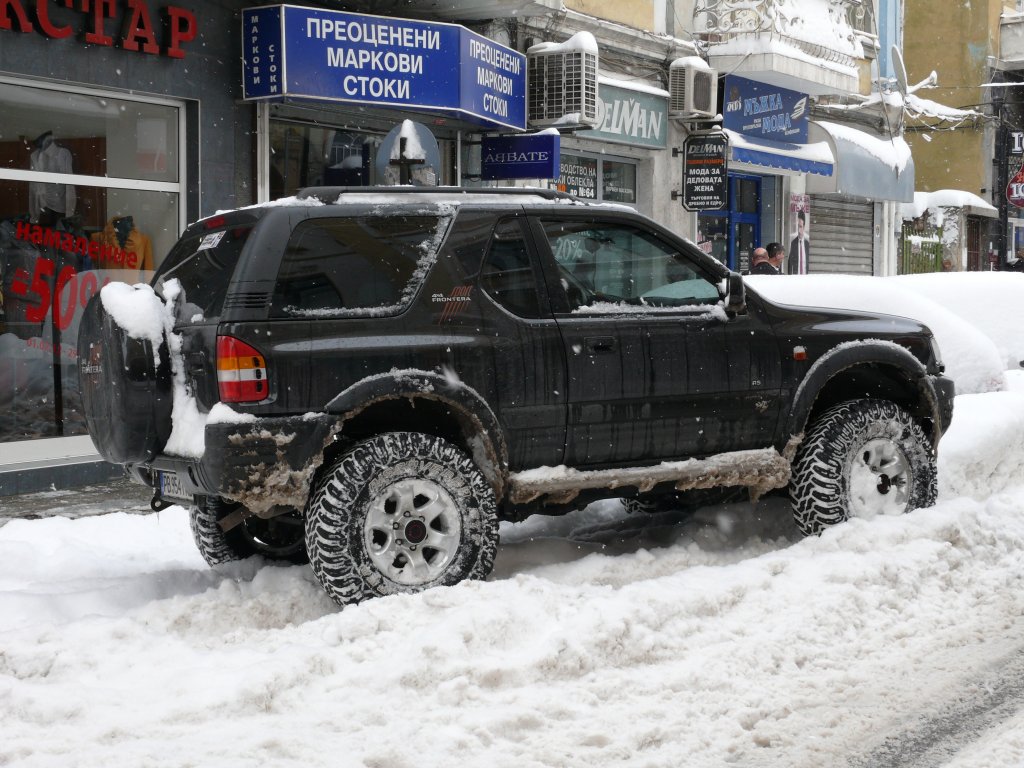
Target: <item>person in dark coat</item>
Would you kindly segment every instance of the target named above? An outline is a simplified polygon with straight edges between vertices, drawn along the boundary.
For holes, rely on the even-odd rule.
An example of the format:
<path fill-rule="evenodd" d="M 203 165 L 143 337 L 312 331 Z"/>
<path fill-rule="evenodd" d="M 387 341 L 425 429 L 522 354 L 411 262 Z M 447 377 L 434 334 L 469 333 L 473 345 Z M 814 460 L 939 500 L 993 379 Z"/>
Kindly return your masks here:
<path fill-rule="evenodd" d="M 784 268 L 785 250 L 782 244 L 777 242 L 771 242 L 766 247 L 769 263 L 776 269 L 775 274 L 785 274 Z"/>
<path fill-rule="evenodd" d="M 750 274 L 755 275 L 771 275 L 778 274 L 778 269 L 769 261 L 769 251 L 763 247 L 758 247 L 753 251 L 752 258 L 752 265 L 750 270 Z"/>

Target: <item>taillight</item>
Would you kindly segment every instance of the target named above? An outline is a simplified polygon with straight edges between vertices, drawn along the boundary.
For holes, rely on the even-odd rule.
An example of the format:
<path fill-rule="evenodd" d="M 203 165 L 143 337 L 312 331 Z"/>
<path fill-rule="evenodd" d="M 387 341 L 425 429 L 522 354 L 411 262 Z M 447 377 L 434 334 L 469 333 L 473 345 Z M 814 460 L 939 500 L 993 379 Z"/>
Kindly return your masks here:
<path fill-rule="evenodd" d="M 257 349 L 233 337 L 227 336 L 217 336 L 217 373 L 220 401 L 227 403 L 258 402 L 266 399 L 269 395 L 269 385 L 265 358 Z"/>

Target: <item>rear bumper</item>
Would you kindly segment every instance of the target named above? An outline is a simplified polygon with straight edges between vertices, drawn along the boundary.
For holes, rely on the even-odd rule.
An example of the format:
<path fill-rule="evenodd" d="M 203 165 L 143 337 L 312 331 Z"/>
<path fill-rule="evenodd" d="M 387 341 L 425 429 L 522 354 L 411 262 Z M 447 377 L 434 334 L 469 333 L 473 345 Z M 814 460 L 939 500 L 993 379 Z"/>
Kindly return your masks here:
<path fill-rule="evenodd" d="M 160 495 L 158 472 L 174 472 L 186 495 L 213 495 L 238 501 L 256 512 L 276 505 L 303 508 L 308 497 L 313 476 L 322 461 L 325 447 L 331 442 L 338 427 L 337 418 L 322 414 L 294 417 L 262 418 L 252 422 L 208 424 L 205 430 L 205 450 L 201 458 L 190 458 L 161 454 L 145 464 L 130 466 L 129 471 L 135 480 L 154 488 L 155 495 Z M 179 500 L 167 498 L 174 504 Z"/>

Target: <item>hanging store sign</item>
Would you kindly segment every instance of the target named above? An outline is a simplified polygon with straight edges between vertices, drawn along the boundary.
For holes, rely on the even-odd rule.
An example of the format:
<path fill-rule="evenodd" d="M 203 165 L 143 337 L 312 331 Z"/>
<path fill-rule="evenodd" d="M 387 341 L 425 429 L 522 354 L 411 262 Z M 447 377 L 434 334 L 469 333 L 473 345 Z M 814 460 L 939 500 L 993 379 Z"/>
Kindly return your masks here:
<path fill-rule="evenodd" d="M 596 129 L 577 132 L 578 137 L 596 139 L 610 142 L 664 149 L 667 145 L 668 105 L 668 96 L 655 93 L 654 89 L 640 90 L 599 82 L 597 117 L 599 122 Z"/>
<path fill-rule="evenodd" d="M 551 179 L 559 177 L 560 147 L 560 136 L 556 133 L 543 133 L 526 136 L 502 137 L 486 137 L 482 140 L 481 163 L 481 177 L 485 180 L 528 179 Z"/>
<path fill-rule="evenodd" d="M 724 127 L 749 136 L 769 140 L 801 144 L 807 143 L 809 114 L 807 94 L 731 75 L 725 78 L 725 94 Z"/>
<path fill-rule="evenodd" d="M 684 155 L 682 204 L 687 211 L 694 211 L 720 210 L 728 206 L 728 169 L 727 162 L 728 140 L 724 133 L 691 134 L 684 143 Z"/>
<path fill-rule="evenodd" d="M 18 31 L 23 33 L 36 32 L 54 39 L 68 38 L 82 30 L 84 42 L 99 45 L 152 54 L 162 54 L 172 58 L 184 58 L 185 53 L 182 45 L 193 40 L 198 32 L 194 12 L 172 4 L 162 8 L 159 15 L 151 11 L 147 0 L 60 0 L 0 0 L 0 29 Z M 60 7 L 81 11 L 85 19 L 79 24 L 69 23 L 69 14 Z M 108 34 L 108 20 L 120 19 L 116 27 L 121 33 L 119 37 Z M 157 29 L 162 32 L 163 48 L 158 38 Z"/>
<path fill-rule="evenodd" d="M 1009 203 L 1019 208 L 1024 207 L 1024 132 L 1014 132 L 1009 133 L 1009 144 L 1007 156 L 1007 176 L 1009 180 L 1005 193 Z"/>
<path fill-rule="evenodd" d="M 482 125 L 525 129 L 526 81 L 525 56 L 456 24 L 434 23 L 282 5 L 248 9 L 243 12 L 243 94 L 245 99 L 280 99 L 286 97 L 367 104 L 452 113 Z"/>

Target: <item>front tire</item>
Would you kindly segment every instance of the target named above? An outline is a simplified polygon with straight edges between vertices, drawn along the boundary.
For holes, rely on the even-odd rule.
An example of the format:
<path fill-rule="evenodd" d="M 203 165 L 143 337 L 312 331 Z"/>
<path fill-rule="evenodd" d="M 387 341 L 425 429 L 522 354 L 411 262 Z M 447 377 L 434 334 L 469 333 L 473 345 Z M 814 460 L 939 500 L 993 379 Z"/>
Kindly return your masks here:
<path fill-rule="evenodd" d="M 824 412 L 816 421 L 798 451 L 794 462 L 790 491 L 796 524 L 805 536 L 818 535 L 827 527 L 851 518 L 870 518 L 880 515 L 897 515 L 934 504 L 937 493 L 936 459 L 931 445 L 921 426 L 902 408 L 890 401 L 865 399 L 844 402 Z"/>
<path fill-rule="evenodd" d="M 478 468 L 462 450 L 446 440 L 427 434 L 402 432 L 381 434 L 356 445 L 325 471 L 306 510 L 306 545 L 312 567 L 327 594 L 341 606 L 392 593 L 411 593 L 468 579 L 483 579 L 491 572 L 498 542 L 498 526 L 494 493 Z"/>
<path fill-rule="evenodd" d="M 190 528 L 197 547 L 208 564 L 213 566 L 258 555 L 270 560 L 301 564 L 308 562 L 305 550 L 304 527 L 298 510 L 266 520 L 253 515 L 225 533 L 218 522 L 239 509 L 241 505 L 215 497 L 207 497 L 204 502 L 190 507 Z"/>

